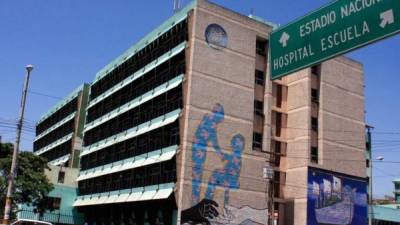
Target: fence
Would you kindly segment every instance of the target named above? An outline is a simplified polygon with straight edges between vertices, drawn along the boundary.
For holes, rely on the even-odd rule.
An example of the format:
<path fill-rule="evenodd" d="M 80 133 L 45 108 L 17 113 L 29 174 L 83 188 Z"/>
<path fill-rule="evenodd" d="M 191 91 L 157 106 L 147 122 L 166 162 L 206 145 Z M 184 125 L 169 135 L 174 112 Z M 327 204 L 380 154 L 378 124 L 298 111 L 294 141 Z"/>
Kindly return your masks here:
<path fill-rule="evenodd" d="M 55 224 L 67 224 L 80 225 L 84 224 L 84 217 L 81 215 L 75 215 L 56 211 L 52 212 L 46 212 L 41 215 L 32 211 L 28 210 L 21 210 L 16 213 L 18 219 L 28 219 L 44 221 L 49 222 Z"/>

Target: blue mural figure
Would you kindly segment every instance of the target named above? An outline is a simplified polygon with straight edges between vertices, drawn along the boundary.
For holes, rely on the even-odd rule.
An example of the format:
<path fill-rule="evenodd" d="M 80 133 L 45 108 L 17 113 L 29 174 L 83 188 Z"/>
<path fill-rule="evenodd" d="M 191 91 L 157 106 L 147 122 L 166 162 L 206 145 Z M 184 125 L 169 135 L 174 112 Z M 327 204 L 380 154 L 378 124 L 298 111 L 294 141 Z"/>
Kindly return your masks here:
<path fill-rule="evenodd" d="M 231 138 L 232 154 L 224 153 L 219 149 L 216 149 L 218 155 L 225 164 L 224 168 L 220 169 L 214 170 L 210 178 L 205 196 L 206 199 L 212 200 L 214 192 L 216 187 L 219 186 L 224 188 L 224 204 L 228 206 L 229 198 L 229 189 L 235 189 L 239 188 L 239 184 L 238 179 L 240 174 L 241 166 L 241 160 L 242 152 L 244 148 L 244 138 L 241 134 L 237 134 Z"/>
<path fill-rule="evenodd" d="M 195 133 L 195 139 L 192 148 L 192 160 L 193 164 L 192 175 L 192 205 L 196 205 L 200 200 L 200 187 L 202 176 L 203 166 L 205 162 L 206 158 L 206 150 L 209 143 L 217 152 L 221 152 L 218 142 L 217 133 L 217 125 L 223 121 L 224 117 L 224 110 L 222 105 L 216 104 L 212 110 L 212 114 L 208 114 L 204 116 L 202 120 Z"/>

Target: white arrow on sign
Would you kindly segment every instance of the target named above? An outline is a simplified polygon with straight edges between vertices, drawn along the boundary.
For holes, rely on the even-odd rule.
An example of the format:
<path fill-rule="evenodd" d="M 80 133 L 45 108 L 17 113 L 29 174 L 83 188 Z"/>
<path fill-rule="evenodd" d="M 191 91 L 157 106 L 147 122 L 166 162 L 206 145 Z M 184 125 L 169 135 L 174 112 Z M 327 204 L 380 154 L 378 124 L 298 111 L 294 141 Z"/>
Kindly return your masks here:
<path fill-rule="evenodd" d="M 282 47 L 286 47 L 287 45 L 287 43 L 290 38 L 290 36 L 285 32 L 283 32 L 279 41 L 280 44 L 281 42 L 282 46 Z"/>
<path fill-rule="evenodd" d="M 391 9 L 381 13 L 380 16 L 381 20 L 382 20 L 380 24 L 380 27 L 385 28 L 385 26 L 388 24 L 390 24 L 394 23 L 394 17 L 393 10 Z"/>

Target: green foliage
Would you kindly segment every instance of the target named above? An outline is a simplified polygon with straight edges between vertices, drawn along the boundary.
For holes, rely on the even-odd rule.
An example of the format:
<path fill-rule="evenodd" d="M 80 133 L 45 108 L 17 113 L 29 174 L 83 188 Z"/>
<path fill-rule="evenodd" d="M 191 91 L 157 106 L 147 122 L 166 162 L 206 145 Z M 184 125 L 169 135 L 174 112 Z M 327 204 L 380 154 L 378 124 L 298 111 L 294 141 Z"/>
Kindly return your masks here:
<path fill-rule="evenodd" d="M 36 155 L 31 152 L 20 152 L 18 156 L 18 160 L 16 174 L 17 175 L 14 187 L 15 187 L 13 197 L 13 208 L 15 209 L 17 204 L 25 204 L 34 207 L 41 214 L 47 207 L 47 202 L 46 197 L 53 188 L 53 186 L 44 174 L 45 169 L 49 169 L 45 158 Z M 0 154 L 0 200 L 0 209 L 4 208 L 4 203 L 7 190 L 7 178 L 9 177 L 12 159 L 13 144 L 2 144 Z"/>

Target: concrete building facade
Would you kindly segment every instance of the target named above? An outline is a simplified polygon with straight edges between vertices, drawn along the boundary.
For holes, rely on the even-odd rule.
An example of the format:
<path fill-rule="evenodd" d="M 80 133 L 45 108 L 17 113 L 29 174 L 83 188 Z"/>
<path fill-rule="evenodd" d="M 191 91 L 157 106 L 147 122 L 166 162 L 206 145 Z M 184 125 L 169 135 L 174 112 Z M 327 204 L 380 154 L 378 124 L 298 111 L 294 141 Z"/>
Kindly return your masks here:
<path fill-rule="evenodd" d="M 83 224 L 83 215 L 79 214 L 73 206 L 73 203 L 77 196 L 78 191 L 77 186 L 77 179 L 79 171 L 79 157 L 82 146 L 83 132 L 89 88 L 89 84 L 83 84 L 76 89 L 66 97 L 60 101 L 41 117 L 36 125 L 36 135 L 33 145 L 33 150 L 34 154 L 46 158 L 50 169 L 45 171 L 46 176 L 55 188 L 46 196 L 50 208 L 54 208 L 54 211 L 48 211 L 41 215 L 35 213 L 32 207 L 26 206 L 21 206 L 21 210 L 18 214 L 18 218 L 23 219 L 37 219 L 57 224 Z"/>
<path fill-rule="evenodd" d="M 93 224 L 193 224 L 201 223 L 222 224 L 266 224 L 269 217 L 274 216 L 278 224 L 306 224 L 327 223 L 338 218 L 319 216 L 325 212 L 335 214 L 331 206 L 349 202 L 349 214 L 339 215 L 350 224 L 366 224 L 367 220 L 363 68 L 361 64 L 345 57 L 339 57 L 275 81 L 270 81 L 268 70 L 268 38 L 275 26 L 254 16 L 248 17 L 203 0 L 192 2 L 99 72 L 91 85 L 84 129 L 84 145 L 80 154 L 81 170 L 78 177 L 79 195 L 73 205 L 85 214 L 86 223 Z M 273 180 L 264 179 L 263 172 L 266 167 L 274 167 Z"/>
<path fill-rule="evenodd" d="M 82 132 L 85 118 L 86 109 L 89 86 L 88 84 L 83 84 L 62 100 L 40 118 L 36 125 L 36 136 L 33 145 L 33 150 L 35 154 L 46 158 L 50 165 L 79 168 L 79 154 L 82 147 L 82 140 L 83 136 Z"/>
<path fill-rule="evenodd" d="M 283 94 L 282 107 L 272 107 L 272 115 L 271 125 L 282 126 L 281 137 L 273 134 L 272 141 L 272 146 L 276 143 L 283 145 L 284 153 L 280 158 L 280 170 L 285 172 L 285 184 L 280 185 L 280 196 L 278 202 L 283 201 L 280 209 L 287 214 L 280 213 L 281 219 L 285 218 L 287 224 L 311 224 L 309 213 L 303 213 L 310 211 L 310 188 L 314 188 L 310 179 L 310 168 L 318 169 L 340 173 L 345 177 L 350 176 L 358 177 L 366 186 L 366 171 L 365 156 L 366 144 L 364 128 L 364 93 L 362 65 L 344 57 L 339 57 L 307 70 L 302 71 L 274 82 L 273 85 L 283 89 L 283 93 L 287 93 L 287 97 Z M 359 194 L 361 199 L 366 199 L 366 190 L 364 186 Z M 366 211 L 367 207 L 365 202 L 363 215 L 367 216 Z M 278 122 L 281 115 L 283 122 Z M 273 87 L 273 96 L 280 96 L 275 94 Z M 323 189 L 323 185 L 316 189 Z M 274 118 L 274 114 L 279 116 Z M 363 220 L 361 224 L 367 222 Z"/>

